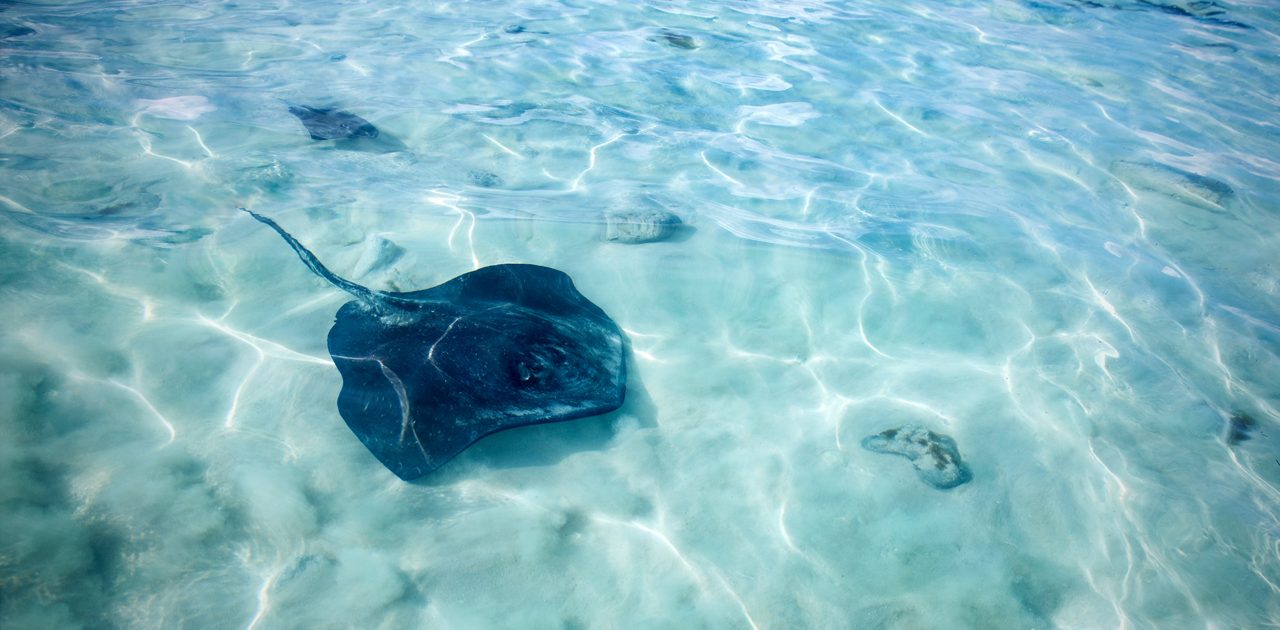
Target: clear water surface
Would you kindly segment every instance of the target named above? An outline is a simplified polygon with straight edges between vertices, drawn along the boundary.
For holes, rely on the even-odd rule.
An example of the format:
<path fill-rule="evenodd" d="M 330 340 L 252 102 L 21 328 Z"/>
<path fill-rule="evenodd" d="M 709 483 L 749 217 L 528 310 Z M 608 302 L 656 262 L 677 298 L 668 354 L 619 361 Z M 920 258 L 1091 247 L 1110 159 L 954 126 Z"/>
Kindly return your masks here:
<path fill-rule="evenodd" d="M 934 2 L 710 1 L 244 2 L 0 2 L 0 624 L 7 628 L 100 627 L 1258 628 L 1280 625 L 1280 13 L 1270 1 L 1017 0 Z M 418 483 L 397 481 L 354 438 L 334 409 L 340 382 L 324 340 L 343 293 L 314 278 L 281 241 L 237 206 L 272 215 L 339 273 L 379 289 L 424 289 L 482 265 L 518 261 L 558 267 L 622 326 L 632 344 L 627 404 L 606 416 L 495 434 Z M 954 438 L 973 480 L 948 491 L 926 485 L 906 459 L 862 449 L 864 437 L 911 424 Z M 287 105 L 337 106 L 372 122 L 403 151 L 356 150 L 310 139 Z M 681 238 L 641 245 L 606 241 L 604 218 L 623 209 L 674 212 L 688 226 Z"/>

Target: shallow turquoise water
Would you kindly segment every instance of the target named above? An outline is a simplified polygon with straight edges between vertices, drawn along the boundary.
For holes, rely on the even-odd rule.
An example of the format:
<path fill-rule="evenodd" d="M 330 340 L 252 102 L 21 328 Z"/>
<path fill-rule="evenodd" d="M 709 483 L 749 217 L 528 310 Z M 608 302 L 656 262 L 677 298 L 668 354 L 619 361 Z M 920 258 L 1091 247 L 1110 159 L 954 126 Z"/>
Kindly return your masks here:
<path fill-rule="evenodd" d="M 1280 624 L 1280 103 L 1280 14 L 1272 4 L 1118 0 L 969 3 L 709 2 L 598 3 L 526 1 L 497 3 L 0 3 L 0 406 L 0 627 L 467 627 L 1248 628 Z M 334 407 L 340 383 L 324 338 L 345 295 L 316 279 L 275 236 L 239 211 L 243 205 L 273 216 L 338 272 L 377 289 L 428 288 L 481 265 L 523 261 L 561 268 L 624 329 L 632 346 L 627 404 L 608 416 L 497 433 L 419 483 L 397 481 L 352 436 Z M 922 483 L 907 460 L 861 449 L 863 437 L 914 424 L 954 438 L 973 478 L 946 492 Z M 311 140 L 286 103 L 339 107 L 371 121 L 406 150 L 358 152 Z M 605 216 L 621 209 L 666 209 L 690 226 L 681 239 L 639 245 L 605 241 Z"/>

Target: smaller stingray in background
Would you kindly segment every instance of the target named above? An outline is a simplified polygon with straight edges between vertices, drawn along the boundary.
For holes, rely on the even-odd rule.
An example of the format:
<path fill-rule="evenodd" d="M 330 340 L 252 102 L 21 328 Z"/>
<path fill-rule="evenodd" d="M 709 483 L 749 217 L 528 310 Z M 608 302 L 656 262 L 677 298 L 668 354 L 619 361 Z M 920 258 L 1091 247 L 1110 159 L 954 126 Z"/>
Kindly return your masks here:
<path fill-rule="evenodd" d="M 467 175 L 468 179 L 475 185 L 486 188 L 495 188 L 503 185 L 503 181 L 501 177 L 495 173 L 489 171 L 479 170 L 470 170 Z"/>
<path fill-rule="evenodd" d="M 1138 0 L 1136 4 L 1141 8 L 1149 9 L 1171 15 L 1193 19 L 1204 23 L 1241 29 L 1251 29 L 1252 27 L 1243 23 L 1218 17 L 1227 13 L 1218 3 L 1210 0 L 1195 0 L 1184 3 L 1155 2 L 1148 0 Z"/>
<path fill-rule="evenodd" d="M 0 25 L 0 40 L 23 37 L 37 33 L 36 30 L 24 25 L 4 23 Z"/>
<path fill-rule="evenodd" d="M 523 34 L 532 34 L 549 35 L 550 33 L 546 31 L 529 31 L 524 25 L 516 24 L 512 24 L 504 27 L 503 32 L 510 35 Z"/>
<path fill-rule="evenodd" d="M 376 138 L 380 133 L 376 127 L 366 120 L 353 114 L 332 108 L 316 108 L 308 106 L 289 106 L 289 112 L 301 121 L 314 141 L 349 139 L 361 137 Z"/>
<path fill-rule="evenodd" d="M 1235 445 L 1251 439 L 1257 426 L 1257 422 L 1250 414 L 1240 411 L 1235 411 L 1226 422 L 1226 433 L 1225 438 L 1228 444 Z"/>
<path fill-rule="evenodd" d="M 1222 17 L 1228 12 L 1214 0 L 1023 0 L 1024 5 L 1037 11 L 1044 15 L 1055 18 L 1060 17 L 1067 11 L 1072 10 L 1107 9 L 1123 11 L 1134 11 L 1157 12 L 1194 20 L 1204 24 L 1241 29 L 1253 29 L 1249 25 Z"/>
<path fill-rule="evenodd" d="M 379 292 L 334 275 L 308 250 L 270 218 L 242 209 L 278 233 L 314 273 L 357 298 L 340 307 L 328 338 L 328 349 L 344 381 L 337 402 L 339 414 L 375 457 L 400 478 L 411 480 L 433 471 L 488 434 L 519 426 L 564 421 L 617 410 L 624 400 L 626 379 L 622 335 L 617 325 L 602 310 L 578 292 L 568 275 L 552 268 L 523 264 L 494 265 L 468 272 L 432 288 L 410 292 Z"/>
<path fill-rule="evenodd" d="M 666 43 L 668 46 L 685 50 L 693 50 L 698 48 L 698 43 L 690 36 L 665 29 L 661 29 L 655 36 L 649 38 L 650 41 Z"/>
<path fill-rule="evenodd" d="M 1129 185 L 1137 188 L 1160 193 L 1182 202 L 1215 210 L 1224 209 L 1235 195 L 1234 190 L 1223 181 L 1157 162 L 1130 160 L 1114 160 L 1110 167 L 1110 172 Z"/>
<path fill-rule="evenodd" d="M 354 114 L 334 108 L 323 108 L 289 105 L 289 112 L 300 120 L 313 140 L 320 141 L 335 141 L 335 147 L 352 150 L 383 151 L 387 152 L 403 150 L 404 144 L 391 135 L 383 133 L 370 122 Z"/>

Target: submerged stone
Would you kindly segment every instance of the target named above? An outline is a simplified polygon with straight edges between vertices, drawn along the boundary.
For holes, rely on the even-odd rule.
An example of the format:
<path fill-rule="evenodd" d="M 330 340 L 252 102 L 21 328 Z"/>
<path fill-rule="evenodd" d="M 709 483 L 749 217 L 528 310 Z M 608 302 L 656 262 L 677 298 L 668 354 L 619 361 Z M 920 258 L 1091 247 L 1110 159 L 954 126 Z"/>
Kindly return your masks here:
<path fill-rule="evenodd" d="M 896 429 L 890 429 L 863 439 L 861 443 L 862 447 L 873 452 L 898 455 L 909 459 L 921 479 L 933 487 L 944 490 L 954 488 L 971 480 L 972 475 L 960 456 L 957 445 L 951 437 L 938 434 L 916 425 L 907 425 Z"/>
<path fill-rule="evenodd" d="M 620 212 L 606 216 L 606 240 L 614 242 L 638 244 L 665 240 L 673 236 L 683 223 L 679 217 L 667 211 L 657 209 Z"/>

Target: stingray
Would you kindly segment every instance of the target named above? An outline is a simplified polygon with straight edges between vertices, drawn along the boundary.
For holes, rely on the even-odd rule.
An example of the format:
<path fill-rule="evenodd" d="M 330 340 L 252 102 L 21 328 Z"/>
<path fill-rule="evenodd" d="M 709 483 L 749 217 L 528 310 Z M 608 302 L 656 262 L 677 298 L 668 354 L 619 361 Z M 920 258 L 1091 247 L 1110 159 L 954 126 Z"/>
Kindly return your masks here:
<path fill-rule="evenodd" d="M 435 470 L 488 434 L 520 426 L 565 421 L 617 410 L 624 400 L 626 376 L 621 332 L 615 322 L 579 292 L 568 275 L 556 269 L 528 264 L 501 264 L 480 268 L 428 289 L 409 292 L 386 292 L 373 290 L 337 276 L 322 265 L 317 258 L 272 219 L 244 210 L 279 234 L 316 275 L 356 297 L 339 308 L 327 345 L 343 381 L 336 405 L 350 429 L 381 463 L 402 479 L 411 480 Z"/>
<path fill-rule="evenodd" d="M 362 137 L 376 138 L 381 133 L 372 123 L 356 115 L 333 108 L 318 108 L 307 106 L 291 106 L 288 111 L 301 121 L 312 139 L 317 141 L 347 139 Z"/>
<path fill-rule="evenodd" d="M 691 37 L 687 35 L 674 32 L 663 28 L 656 36 L 650 38 L 651 41 L 655 41 L 662 40 L 670 46 L 676 48 L 687 50 L 692 50 L 698 48 L 696 41 Z"/>
<path fill-rule="evenodd" d="M 289 112 L 300 120 L 312 139 L 316 141 L 336 141 L 335 146 L 346 149 L 359 150 L 396 151 L 403 149 L 405 145 L 393 136 L 383 133 L 370 122 L 354 114 L 334 108 L 320 108 L 303 105 L 288 105 Z"/>

